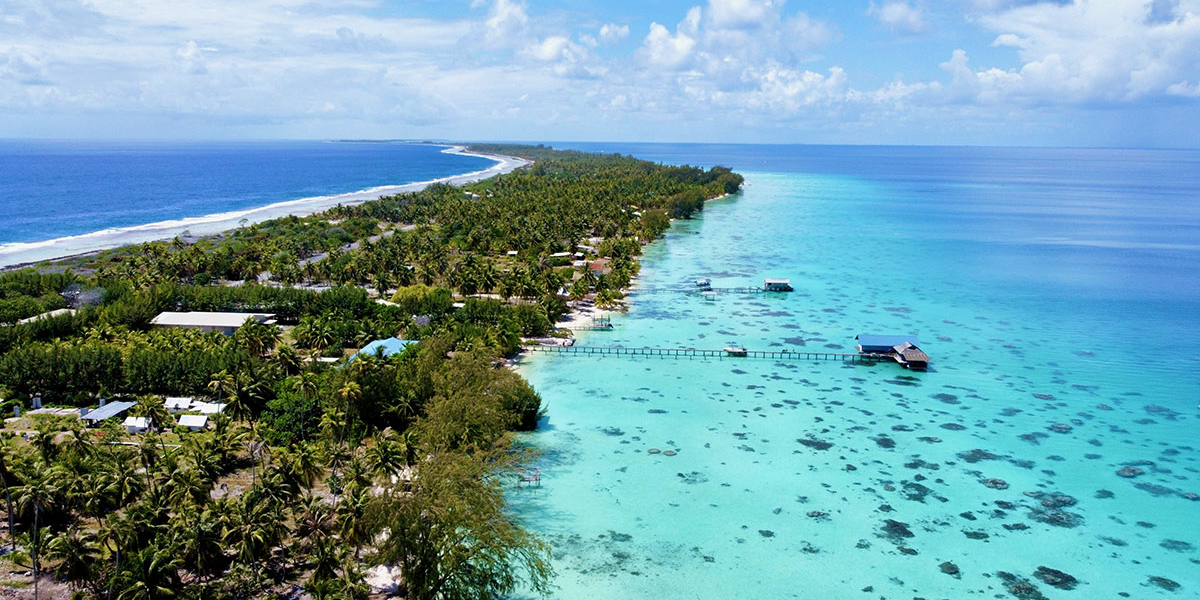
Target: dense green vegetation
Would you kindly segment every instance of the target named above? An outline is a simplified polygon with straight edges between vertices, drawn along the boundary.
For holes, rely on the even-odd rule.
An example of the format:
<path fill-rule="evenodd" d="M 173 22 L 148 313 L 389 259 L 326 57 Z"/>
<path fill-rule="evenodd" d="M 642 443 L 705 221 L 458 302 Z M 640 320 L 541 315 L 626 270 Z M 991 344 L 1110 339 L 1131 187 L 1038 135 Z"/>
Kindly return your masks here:
<path fill-rule="evenodd" d="M 301 585 L 314 598 L 364 598 L 364 570 L 374 564 L 399 567 L 407 598 L 496 598 L 523 586 L 538 593 L 549 586 L 548 548 L 508 514 L 502 491 L 524 459 L 509 432 L 534 429 L 544 409 L 535 391 L 514 372 L 499 367 L 527 337 L 547 336 L 573 299 L 612 305 L 637 272 L 641 245 L 663 233 L 671 221 L 701 210 L 705 199 L 737 191 L 742 178 L 726 169 L 661 166 L 618 155 L 604 156 L 520 146 L 483 146 L 479 150 L 531 157 L 532 167 L 461 188 L 444 186 L 306 217 L 289 217 L 198 240 L 139 244 L 66 265 L 0 274 L 0 398 L 27 409 L 35 399 L 61 406 L 95 406 L 100 400 L 127 399 L 162 432 L 129 436 L 113 423 L 86 430 L 77 418 L 26 417 L 0 435 L 0 477 L 11 562 L 69 583 L 81 597 L 122 599 L 274 597 Z M 249 320 L 232 335 L 150 327 L 162 311 L 268 312 L 276 315 L 281 328 Z M 201 397 L 228 406 L 214 428 L 197 433 L 178 426 L 163 405 L 163 396 Z M 365 355 L 339 360 L 372 340 L 390 337 L 420 341 L 390 357 Z M 65 306 L 78 312 L 16 324 L 19 320 Z"/>

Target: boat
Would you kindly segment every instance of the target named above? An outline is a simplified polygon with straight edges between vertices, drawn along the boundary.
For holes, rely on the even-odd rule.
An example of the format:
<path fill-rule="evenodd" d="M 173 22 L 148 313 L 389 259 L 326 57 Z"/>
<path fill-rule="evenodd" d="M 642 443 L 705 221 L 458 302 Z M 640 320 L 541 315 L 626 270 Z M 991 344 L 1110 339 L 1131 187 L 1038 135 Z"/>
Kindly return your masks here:
<path fill-rule="evenodd" d="M 723 349 L 726 354 L 730 356 L 743 357 L 747 356 L 748 352 L 746 348 L 740 347 L 727 347 Z"/>
<path fill-rule="evenodd" d="M 695 287 L 702 289 L 707 289 L 711 287 L 711 283 L 710 279 L 706 278 L 703 278 L 695 280 Z"/>

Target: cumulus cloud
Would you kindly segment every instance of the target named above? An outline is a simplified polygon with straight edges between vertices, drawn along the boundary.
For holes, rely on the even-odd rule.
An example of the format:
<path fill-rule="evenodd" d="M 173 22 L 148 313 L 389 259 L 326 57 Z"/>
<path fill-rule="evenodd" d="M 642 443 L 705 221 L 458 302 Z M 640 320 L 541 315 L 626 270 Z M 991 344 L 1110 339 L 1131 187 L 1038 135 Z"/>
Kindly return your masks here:
<path fill-rule="evenodd" d="M 837 37 L 835 29 L 829 24 L 812 18 L 801 11 L 787 16 L 783 10 L 783 3 L 770 0 L 710 0 L 704 7 L 693 6 L 673 32 L 663 25 L 652 23 L 649 32 L 643 42 L 642 55 L 650 65 L 672 69 L 697 71 L 707 75 L 724 86 L 738 86 L 747 70 L 774 64 L 797 64 L 811 57 L 810 53 Z"/>
<path fill-rule="evenodd" d="M 652 65 L 670 68 L 676 68 L 685 65 L 697 43 L 697 38 L 702 12 L 701 7 L 693 7 L 688 12 L 684 20 L 678 25 L 674 34 L 666 27 L 656 22 L 651 23 L 649 32 L 643 42 L 642 53 L 646 60 Z"/>
<path fill-rule="evenodd" d="M 929 27 L 925 20 L 922 8 L 911 4 L 906 1 L 894 1 L 881 4 L 871 3 L 868 10 L 867 14 L 874 17 L 882 24 L 895 31 L 914 33 L 926 31 Z"/>
<path fill-rule="evenodd" d="M 619 25 L 610 23 L 602 25 L 598 33 L 598 40 L 602 43 L 615 43 L 628 37 L 630 30 L 629 25 Z"/>
<path fill-rule="evenodd" d="M 982 18 L 980 22 L 997 34 L 993 45 L 1014 49 L 1022 65 L 1018 68 L 971 71 L 965 50 L 957 50 L 943 68 L 952 74 L 951 93 L 956 100 L 989 102 L 1010 101 L 1025 104 L 1062 103 L 1074 104 L 1125 103 L 1153 96 L 1186 95 L 1189 81 L 1200 80 L 1200 64 L 1195 59 L 1200 43 L 1200 12 L 1196 0 L 1176 0 L 1166 3 L 1155 0 L 1077 0 L 1070 4 L 1046 3 L 1013 7 Z"/>
<path fill-rule="evenodd" d="M 484 38 L 489 44 L 501 47 L 510 47 L 518 45 L 527 32 L 529 20 L 524 3 L 511 0 L 493 0 L 490 5 L 489 12 L 483 24 Z M 480 2 L 474 2 L 475 6 L 483 4 Z"/>

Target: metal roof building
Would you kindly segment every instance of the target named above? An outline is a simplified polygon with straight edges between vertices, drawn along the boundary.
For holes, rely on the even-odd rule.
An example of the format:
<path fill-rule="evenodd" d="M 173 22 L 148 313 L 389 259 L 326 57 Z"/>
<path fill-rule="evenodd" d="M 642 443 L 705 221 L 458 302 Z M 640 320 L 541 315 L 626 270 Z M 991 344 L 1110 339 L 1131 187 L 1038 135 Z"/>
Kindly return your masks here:
<path fill-rule="evenodd" d="M 203 415 L 181 415 L 178 420 L 178 425 L 189 428 L 194 431 L 203 430 L 207 425 L 208 417 Z"/>
<path fill-rule="evenodd" d="M 81 415 L 82 419 L 97 423 L 104 420 L 122 414 L 137 404 L 131 401 L 118 401 L 116 402 L 111 402 L 95 410 L 88 411 L 87 414 Z"/>
<path fill-rule="evenodd" d="M 245 313 L 192 311 L 190 312 L 164 312 L 157 316 L 151 321 L 152 325 L 160 327 L 174 327 L 198 329 L 205 331 L 215 331 L 231 335 L 249 319 L 268 325 L 275 323 L 274 314 L 264 313 Z"/>

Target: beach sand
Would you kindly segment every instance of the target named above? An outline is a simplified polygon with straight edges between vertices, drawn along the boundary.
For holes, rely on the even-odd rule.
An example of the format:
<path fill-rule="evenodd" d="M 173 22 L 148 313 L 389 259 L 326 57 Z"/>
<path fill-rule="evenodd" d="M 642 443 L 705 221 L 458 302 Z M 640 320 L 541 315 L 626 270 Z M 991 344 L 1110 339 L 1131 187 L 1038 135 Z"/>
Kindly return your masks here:
<path fill-rule="evenodd" d="M 463 185 L 513 171 L 532 162 L 515 157 L 468 152 L 464 146 L 448 146 L 444 152 L 486 158 L 497 162 L 491 167 L 480 171 L 409 184 L 377 187 L 348 193 L 292 200 L 244 210 L 164 221 L 128 227 L 101 230 L 85 234 L 36 242 L 0 244 L 0 268 L 18 268 L 44 261 L 78 257 L 128 245 L 185 236 L 191 238 L 215 234 L 244 226 L 290 215 L 304 216 L 320 212 L 338 205 L 355 205 L 385 196 L 415 192 L 437 183 Z"/>

